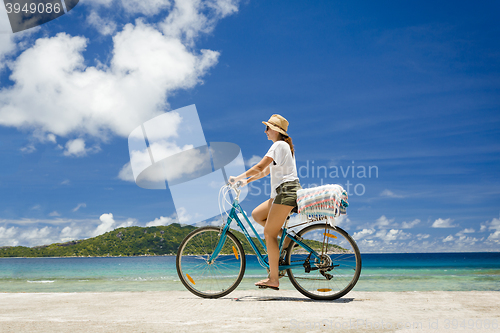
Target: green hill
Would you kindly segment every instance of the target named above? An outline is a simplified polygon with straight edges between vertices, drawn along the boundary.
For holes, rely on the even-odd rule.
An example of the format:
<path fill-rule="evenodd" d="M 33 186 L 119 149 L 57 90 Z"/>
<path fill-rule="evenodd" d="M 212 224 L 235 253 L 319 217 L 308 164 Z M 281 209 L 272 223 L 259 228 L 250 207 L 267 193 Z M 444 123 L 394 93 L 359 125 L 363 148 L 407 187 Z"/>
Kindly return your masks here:
<path fill-rule="evenodd" d="M 175 255 L 180 244 L 187 234 L 197 228 L 192 226 L 181 226 L 178 224 L 172 224 L 167 226 L 147 227 L 135 227 L 119 228 L 96 237 L 83 240 L 78 240 L 65 243 L 57 243 L 45 246 L 27 247 L 20 246 L 12 247 L 0 247 L 0 257 L 60 257 L 83 256 L 129 256 L 152 255 Z M 242 233 L 231 230 L 241 242 L 247 254 L 253 253 L 252 249 L 244 237 Z"/>

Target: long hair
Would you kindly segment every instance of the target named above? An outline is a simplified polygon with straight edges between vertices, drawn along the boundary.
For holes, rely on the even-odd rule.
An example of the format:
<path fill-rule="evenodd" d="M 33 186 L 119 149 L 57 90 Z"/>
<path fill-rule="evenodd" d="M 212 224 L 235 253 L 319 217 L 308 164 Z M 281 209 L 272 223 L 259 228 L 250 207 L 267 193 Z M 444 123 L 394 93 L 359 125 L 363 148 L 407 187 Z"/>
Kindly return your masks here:
<path fill-rule="evenodd" d="M 289 145 L 289 146 L 293 157 L 294 153 L 294 147 L 292 142 L 292 138 L 290 136 L 286 136 L 281 133 L 280 134 L 280 139 L 284 141 Z"/>

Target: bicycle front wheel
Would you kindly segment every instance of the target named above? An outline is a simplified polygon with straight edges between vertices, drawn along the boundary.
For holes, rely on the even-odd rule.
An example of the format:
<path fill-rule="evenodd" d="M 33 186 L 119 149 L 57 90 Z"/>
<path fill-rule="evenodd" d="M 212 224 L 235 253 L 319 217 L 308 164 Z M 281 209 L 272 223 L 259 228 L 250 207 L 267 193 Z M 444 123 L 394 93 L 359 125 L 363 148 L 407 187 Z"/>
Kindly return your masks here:
<path fill-rule="evenodd" d="M 201 227 L 188 234 L 179 247 L 176 260 L 176 266 L 178 275 L 181 281 L 188 290 L 198 296 L 206 298 L 216 298 L 224 296 L 228 294 L 234 290 L 242 280 L 244 274 L 246 262 L 244 251 L 242 246 L 238 239 L 231 233 L 227 231 L 225 242 L 218 256 L 209 263 L 209 259 L 216 248 L 220 238 L 219 235 L 220 229 L 215 227 Z"/>
<path fill-rule="evenodd" d="M 292 241 L 287 250 L 286 264 L 304 263 L 303 266 L 287 270 L 290 281 L 299 292 L 310 298 L 320 300 L 331 300 L 339 298 L 348 293 L 355 285 L 360 275 L 361 269 L 361 255 L 355 242 L 345 231 L 338 227 L 332 227 L 328 224 L 315 224 L 305 228 L 298 233 L 298 239 L 309 246 L 320 256 L 320 260 L 315 258 L 301 246 Z"/>

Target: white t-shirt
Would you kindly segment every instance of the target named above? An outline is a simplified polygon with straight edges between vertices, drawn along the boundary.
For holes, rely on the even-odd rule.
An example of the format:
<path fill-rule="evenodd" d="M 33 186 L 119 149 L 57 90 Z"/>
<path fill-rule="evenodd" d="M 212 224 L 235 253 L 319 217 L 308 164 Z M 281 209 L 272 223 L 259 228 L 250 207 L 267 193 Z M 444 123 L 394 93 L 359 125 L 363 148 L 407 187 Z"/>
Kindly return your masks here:
<path fill-rule="evenodd" d="M 291 181 L 298 180 L 295 157 L 291 154 L 290 146 L 284 141 L 281 140 L 274 142 L 265 156 L 268 156 L 272 158 L 274 162 L 270 164 L 271 186 L 271 198 L 277 197 L 276 188 L 283 183 Z"/>

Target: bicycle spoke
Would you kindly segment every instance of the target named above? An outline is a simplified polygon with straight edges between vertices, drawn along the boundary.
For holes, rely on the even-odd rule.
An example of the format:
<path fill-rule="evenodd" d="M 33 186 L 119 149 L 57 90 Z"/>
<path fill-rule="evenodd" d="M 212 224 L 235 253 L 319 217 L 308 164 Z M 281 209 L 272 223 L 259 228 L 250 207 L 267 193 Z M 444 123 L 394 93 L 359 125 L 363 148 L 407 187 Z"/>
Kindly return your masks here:
<path fill-rule="evenodd" d="M 218 255 L 209 262 L 208 261 L 217 246 L 220 239 L 219 234 L 219 228 L 209 227 L 204 227 L 196 230 L 186 237 L 179 248 L 177 260 L 177 268 L 179 276 L 186 288 L 199 296 L 206 297 L 219 297 L 224 295 L 233 290 L 239 283 L 243 277 L 245 265 L 245 259 L 243 249 L 238 240 L 229 231 L 226 235 L 225 243 Z"/>
<path fill-rule="evenodd" d="M 288 275 L 292 283 L 300 292 L 309 297 L 319 299 L 334 299 L 345 295 L 356 283 L 360 273 L 361 267 L 361 259 L 356 245 L 349 235 L 339 228 L 333 228 L 328 225 L 318 224 L 304 228 L 298 235 L 302 241 L 315 251 L 321 260 L 319 260 L 307 253 L 304 248 L 295 243 L 289 249 L 289 253 L 287 256 L 287 263 L 304 263 L 304 267 L 293 268 L 288 270 Z M 306 258 L 309 258 L 309 272 L 307 272 Z"/>

